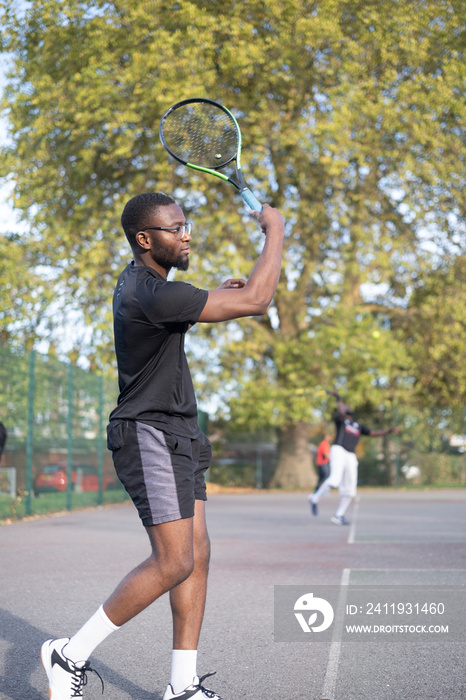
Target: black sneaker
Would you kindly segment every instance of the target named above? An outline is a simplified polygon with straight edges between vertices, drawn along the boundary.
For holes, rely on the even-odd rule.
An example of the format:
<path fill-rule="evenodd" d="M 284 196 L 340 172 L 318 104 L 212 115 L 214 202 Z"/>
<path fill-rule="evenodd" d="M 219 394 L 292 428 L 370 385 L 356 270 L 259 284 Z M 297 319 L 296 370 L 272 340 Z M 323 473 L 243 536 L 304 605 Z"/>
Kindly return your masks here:
<path fill-rule="evenodd" d="M 213 691 L 207 689 L 202 686 L 203 681 L 210 676 L 214 675 L 214 673 L 203 675 L 200 679 L 196 676 L 193 680 L 193 684 L 189 686 L 180 693 L 179 694 L 175 694 L 171 685 L 168 685 L 163 697 L 163 700 L 222 700 L 220 696 Z"/>
<path fill-rule="evenodd" d="M 313 503 L 312 496 L 309 496 L 308 498 L 310 506 L 311 512 L 314 516 L 317 516 L 318 514 L 318 504 L 314 502 Z"/>

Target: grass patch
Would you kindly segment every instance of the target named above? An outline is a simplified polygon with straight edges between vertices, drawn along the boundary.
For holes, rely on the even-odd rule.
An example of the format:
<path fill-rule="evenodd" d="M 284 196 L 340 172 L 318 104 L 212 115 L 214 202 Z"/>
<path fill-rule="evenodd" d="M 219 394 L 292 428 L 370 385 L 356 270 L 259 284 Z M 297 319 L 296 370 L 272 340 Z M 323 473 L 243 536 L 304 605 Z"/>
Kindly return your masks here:
<path fill-rule="evenodd" d="M 31 506 L 29 514 L 27 511 L 27 500 L 25 495 L 20 495 L 14 499 L 9 496 L 4 494 L 0 494 L 0 521 L 18 520 L 28 516 L 41 515 L 45 515 L 67 510 L 67 504 L 66 493 L 47 493 L 31 498 Z M 71 494 L 71 510 L 93 507 L 98 507 L 98 492 L 85 492 L 80 494 L 74 493 Z M 123 502 L 129 500 L 129 496 L 123 488 L 106 491 L 102 493 L 102 504 L 104 505 Z"/>

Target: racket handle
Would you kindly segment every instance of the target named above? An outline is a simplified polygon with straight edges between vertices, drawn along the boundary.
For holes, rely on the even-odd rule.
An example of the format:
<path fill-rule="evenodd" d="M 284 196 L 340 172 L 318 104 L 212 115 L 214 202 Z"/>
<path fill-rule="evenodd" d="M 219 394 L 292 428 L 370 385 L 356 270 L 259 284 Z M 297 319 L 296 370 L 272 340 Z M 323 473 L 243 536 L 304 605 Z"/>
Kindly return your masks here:
<path fill-rule="evenodd" d="M 262 212 L 262 205 L 249 188 L 247 188 L 241 191 L 241 196 L 251 209 L 257 211 Z"/>

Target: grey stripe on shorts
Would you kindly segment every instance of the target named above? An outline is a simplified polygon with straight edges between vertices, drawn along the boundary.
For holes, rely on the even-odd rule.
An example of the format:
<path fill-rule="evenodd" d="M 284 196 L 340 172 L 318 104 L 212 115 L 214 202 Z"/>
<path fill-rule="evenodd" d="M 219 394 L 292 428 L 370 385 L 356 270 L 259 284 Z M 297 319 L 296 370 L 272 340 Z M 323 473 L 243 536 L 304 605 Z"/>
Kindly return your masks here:
<path fill-rule="evenodd" d="M 167 446 L 164 433 L 149 425 L 136 421 L 136 430 L 142 467 L 149 505 L 154 525 L 168 520 L 181 518 L 181 514 L 177 494 L 177 489 L 170 452 Z"/>

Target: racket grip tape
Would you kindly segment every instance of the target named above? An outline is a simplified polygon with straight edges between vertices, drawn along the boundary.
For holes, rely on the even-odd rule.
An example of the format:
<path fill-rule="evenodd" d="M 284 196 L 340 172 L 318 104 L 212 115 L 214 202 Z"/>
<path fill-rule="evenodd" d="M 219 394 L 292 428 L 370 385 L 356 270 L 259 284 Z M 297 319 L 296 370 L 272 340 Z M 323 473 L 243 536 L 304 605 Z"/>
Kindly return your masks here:
<path fill-rule="evenodd" d="M 253 210 L 261 212 L 263 207 L 262 205 L 249 188 L 247 188 L 241 191 L 241 196 L 248 206 Z"/>

